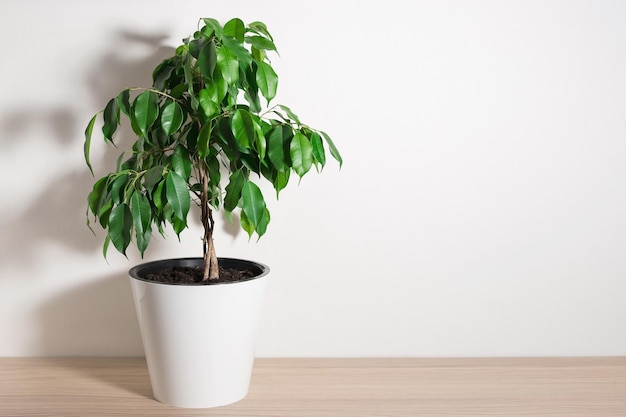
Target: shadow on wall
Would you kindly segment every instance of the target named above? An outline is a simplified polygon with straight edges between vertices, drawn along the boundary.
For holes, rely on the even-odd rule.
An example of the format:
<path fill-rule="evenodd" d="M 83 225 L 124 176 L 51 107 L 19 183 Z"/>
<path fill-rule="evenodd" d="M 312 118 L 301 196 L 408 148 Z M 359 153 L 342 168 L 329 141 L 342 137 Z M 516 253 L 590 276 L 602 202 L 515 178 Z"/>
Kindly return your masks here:
<path fill-rule="evenodd" d="M 7 219 L 3 226 L 3 247 L 0 253 L 0 267 L 32 259 L 42 244 L 53 242 L 78 252 L 91 253 L 99 250 L 103 240 L 95 238 L 86 226 L 85 212 L 87 205 L 87 196 L 93 185 L 94 180 L 83 163 L 77 170 L 70 163 L 64 173 L 58 165 L 49 167 L 41 166 L 38 174 L 42 181 L 55 181 L 46 187 L 41 187 L 44 191 L 12 219 Z M 111 46 L 94 65 L 84 81 L 84 90 L 91 91 L 94 113 L 104 107 L 107 101 L 125 87 L 136 85 L 150 86 L 150 75 L 153 68 L 165 58 L 173 53 L 173 49 L 160 45 L 166 36 L 162 33 L 147 37 L 123 30 L 111 35 Z M 28 146 L 28 137 L 34 126 L 51 140 L 57 140 L 61 151 L 82 156 L 85 126 L 89 120 L 78 120 L 74 102 L 60 102 L 56 107 L 18 109 L 9 114 L 0 115 L 0 139 L 4 152 L 10 152 L 16 146 Z M 114 167 L 116 157 L 115 152 L 108 152 L 103 157 L 92 161 L 94 167 Z M 137 46 L 156 52 L 139 58 L 127 56 L 126 50 L 135 50 Z M 120 135 L 117 139 L 120 143 L 127 139 Z"/>
<path fill-rule="evenodd" d="M 173 49 L 160 45 L 167 35 L 140 36 L 128 31 L 120 30 L 108 36 L 110 45 L 87 72 L 81 87 L 80 79 L 76 80 L 76 86 L 90 93 L 88 103 L 77 103 L 71 98 L 59 96 L 57 105 L 13 109 L 6 114 L 0 114 L 0 145 L 5 156 L 10 158 L 12 153 L 21 158 L 28 146 L 36 146 L 32 129 L 36 129 L 37 141 L 45 140 L 57 142 L 51 165 L 38 164 L 31 168 L 33 177 L 40 178 L 42 192 L 34 198 L 29 199 L 26 190 L 12 203 L 22 205 L 21 209 L 3 220 L 0 256 L 0 278 L 9 275 L 5 271 L 19 270 L 26 276 L 36 263 L 37 253 L 51 243 L 70 252 L 63 261 L 71 263 L 71 253 L 86 254 L 99 253 L 103 239 L 94 237 L 86 226 L 87 196 L 94 182 L 85 164 L 76 165 L 77 155 L 82 159 L 85 127 L 88 121 L 79 107 L 93 108 L 92 114 L 104 107 L 107 101 L 124 88 L 135 85 L 149 87 L 151 83 L 150 74 L 156 65 L 173 53 Z M 118 275 L 106 277 L 72 289 L 50 300 L 38 312 L 40 335 L 34 338 L 29 350 L 45 355 L 107 355 L 143 353 L 129 285 L 126 278 Z M 92 161 L 98 177 L 98 166 L 108 171 L 115 163 L 114 151 Z M 45 271 L 48 265 L 39 265 L 39 279 L 48 280 L 54 278 Z M 71 154 L 66 167 L 59 163 L 58 155 Z M 50 268 L 51 273 L 60 273 L 58 269 Z M 124 138 L 120 136 L 117 142 L 124 142 Z M 27 161 L 23 161 L 23 166 L 28 167 Z"/>
<path fill-rule="evenodd" d="M 39 330 L 28 349 L 38 355 L 53 356 L 79 356 L 83 355 L 104 356 L 144 356 L 138 323 L 136 318 L 130 285 L 125 275 L 114 274 L 101 279 L 87 283 L 55 297 L 40 306 L 37 311 L 37 321 Z"/>

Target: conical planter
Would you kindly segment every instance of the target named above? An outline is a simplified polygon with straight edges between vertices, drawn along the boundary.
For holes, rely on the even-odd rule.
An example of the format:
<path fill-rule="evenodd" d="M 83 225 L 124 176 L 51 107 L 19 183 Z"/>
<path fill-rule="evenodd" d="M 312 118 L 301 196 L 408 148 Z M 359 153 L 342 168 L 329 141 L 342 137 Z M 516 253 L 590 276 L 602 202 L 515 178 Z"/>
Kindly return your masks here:
<path fill-rule="evenodd" d="M 254 278 L 242 282 L 207 285 L 177 285 L 158 283 L 141 279 L 146 273 L 174 266 L 196 266 L 204 263 L 200 257 L 158 261 L 143 264 L 130 269 L 129 275 L 151 382 L 155 399 L 174 406 L 189 408 L 204 408 L 222 406 L 241 400 L 247 395 L 254 361 L 254 345 L 267 283 L 268 267 L 251 261 L 223 258 L 219 260 L 221 266 L 228 268 L 249 268 L 258 273 Z"/>

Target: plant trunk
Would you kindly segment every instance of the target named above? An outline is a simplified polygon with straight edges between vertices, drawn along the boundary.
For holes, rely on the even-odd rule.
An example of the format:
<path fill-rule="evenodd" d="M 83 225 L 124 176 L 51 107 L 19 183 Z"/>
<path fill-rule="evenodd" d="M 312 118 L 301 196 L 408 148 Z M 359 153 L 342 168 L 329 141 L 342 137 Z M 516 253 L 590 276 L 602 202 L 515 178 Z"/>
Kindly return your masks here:
<path fill-rule="evenodd" d="M 213 239 L 214 221 L 212 215 L 212 211 L 208 203 L 208 176 L 204 166 L 199 169 L 203 187 L 201 197 L 201 219 L 204 230 L 203 241 L 204 266 L 203 277 L 203 282 L 212 279 L 219 279 L 219 267 Z"/>

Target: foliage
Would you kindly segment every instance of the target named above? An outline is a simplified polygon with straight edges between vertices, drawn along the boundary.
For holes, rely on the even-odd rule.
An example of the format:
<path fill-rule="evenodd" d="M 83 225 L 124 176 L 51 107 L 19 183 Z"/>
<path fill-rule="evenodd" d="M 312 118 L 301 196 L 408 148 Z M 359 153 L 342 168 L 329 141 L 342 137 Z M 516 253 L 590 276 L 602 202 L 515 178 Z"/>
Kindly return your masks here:
<path fill-rule="evenodd" d="M 277 91 L 278 79 L 267 55 L 277 50 L 273 38 L 262 21 L 246 25 L 236 17 L 222 26 L 215 19 L 201 19 L 198 30 L 177 48 L 175 55 L 166 59 L 154 69 L 152 88 L 129 88 L 122 91 L 91 119 L 85 131 L 84 157 L 91 172 L 90 150 L 93 131 L 98 115 L 102 115 L 102 136 L 107 143 L 114 144 L 114 136 L 123 118 L 129 120 L 136 139 L 131 149 L 120 153 L 115 171 L 97 180 L 88 198 L 88 210 L 108 233 L 104 245 L 105 254 L 110 243 L 124 255 L 133 238 L 142 256 L 150 244 L 154 226 L 163 235 L 168 223 L 178 235 L 187 227 L 191 202 L 202 207 L 202 222 L 205 229 L 204 252 L 212 250 L 213 210 L 223 209 L 227 214 L 239 209 L 241 226 L 251 237 L 255 232 L 260 238 L 266 231 L 271 218 L 262 193 L 255 180 L 263 178 L 272 184 L 277 194 L 288 185 L 292 172 L 301 178 L 314 166 L 320 171 L 326 163 L 326 149 L 341 166 L 343 160 L 328 134 L 303 124 L 290 108 L 282 105 L 269 106 Z"/>

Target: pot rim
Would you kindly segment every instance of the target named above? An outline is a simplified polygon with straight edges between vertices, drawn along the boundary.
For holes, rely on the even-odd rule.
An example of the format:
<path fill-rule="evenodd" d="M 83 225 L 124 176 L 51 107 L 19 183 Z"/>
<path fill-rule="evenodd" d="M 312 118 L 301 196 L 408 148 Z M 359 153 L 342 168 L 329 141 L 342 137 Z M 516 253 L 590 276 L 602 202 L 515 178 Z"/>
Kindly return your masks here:
<path fill-rule="evenodd" d="M 191 287 L 203 287 L 236 284 L 243 283 L 259 279 L 269 274 L 270 268 L 266 265 L 255 261 L 238 258 L 226 258 L 218 257 L 218 262 L 232 265 L 241 264 L 258 271 L 255 276 L 245 280 L 229 282 L 221 282 L 205 284 L 196 284 L 174 283 L 159 282 L 146 279 L 139 275 L 148 269 L 156 270 L 163 269 L 164 265 L 173 264 L 177 266 L 195 266 L 204 262 L 203 257 L 186 257 L 184 258 L 170 258 L 146 262 L 137 265 L 131 268 L 128 272 L 129 276 L 133 279 L 147 283 L 157 285 Z M 237 266 L 229 266 L 235 268 Z"/>

